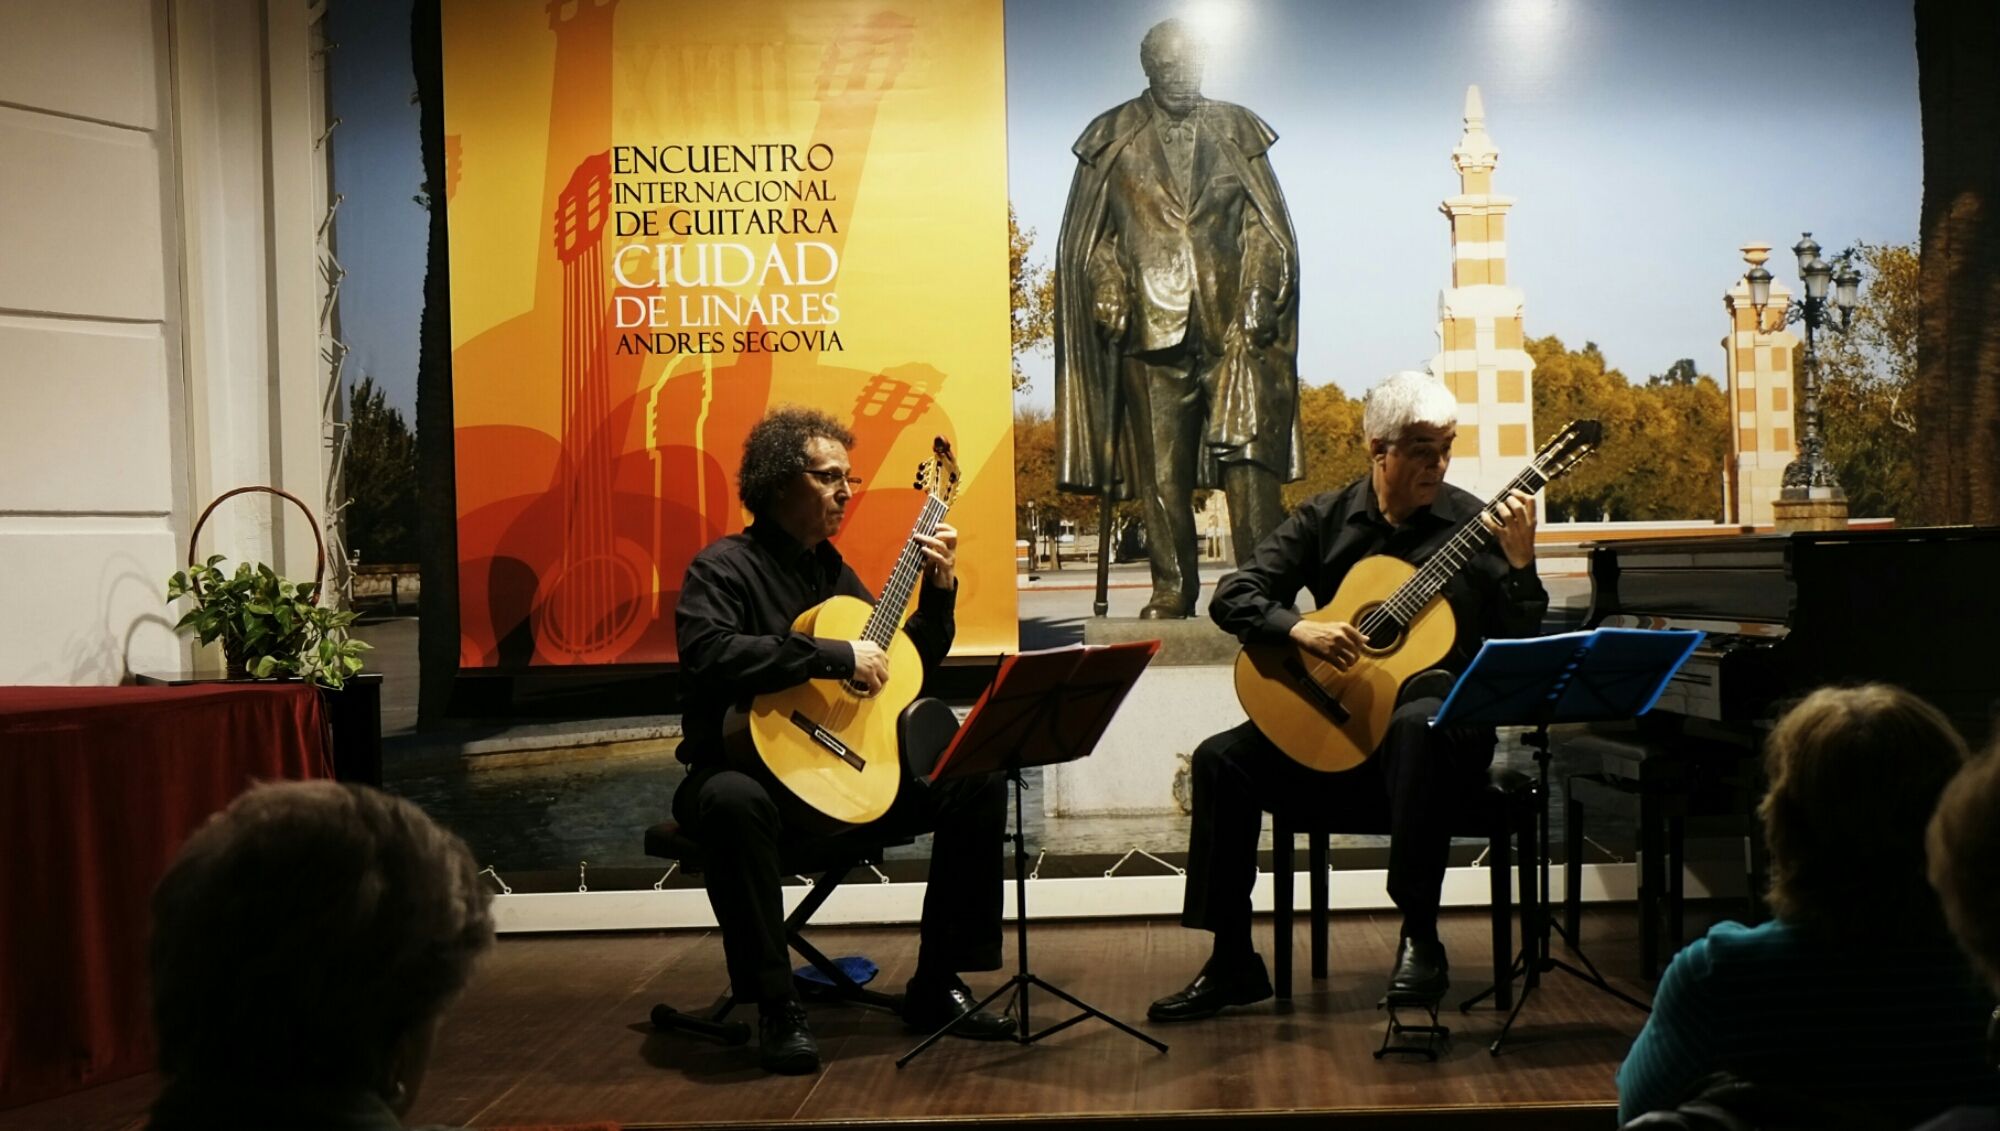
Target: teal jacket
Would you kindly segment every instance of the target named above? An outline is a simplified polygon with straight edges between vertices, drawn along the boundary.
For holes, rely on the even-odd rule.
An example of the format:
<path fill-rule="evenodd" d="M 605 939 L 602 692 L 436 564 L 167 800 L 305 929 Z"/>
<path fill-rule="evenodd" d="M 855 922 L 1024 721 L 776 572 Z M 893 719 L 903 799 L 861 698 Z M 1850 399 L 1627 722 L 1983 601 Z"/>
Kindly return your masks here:
<path fill-rule="evenodd" d="M 1722 922 L 1677 954 L 1659 985 L 1651 1016 L 1617 1074 L 1621 1121 L 1677 1105 L 1696 1081 L 1716 1070 L 1839 1104 L 1909 1127 L 1956 1104 L 2000 1102 L 2000 1075 L 1985 1058 L 1985 1031 L 1994 1000 L 1951 939 L 1938 929 L 1863 943 L 1776 920 L 1754 927 Z"/>

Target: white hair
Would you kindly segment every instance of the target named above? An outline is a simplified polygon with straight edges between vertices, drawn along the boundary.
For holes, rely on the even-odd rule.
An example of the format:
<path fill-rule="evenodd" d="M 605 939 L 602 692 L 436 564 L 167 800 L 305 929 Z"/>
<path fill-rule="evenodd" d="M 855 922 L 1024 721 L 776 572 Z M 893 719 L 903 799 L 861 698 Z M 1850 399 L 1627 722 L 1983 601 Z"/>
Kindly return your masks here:
<path fill-rule="evenodd" d="M 1418 424 L 1451 429 L 1457 422 L 1457 397 L 1429 372 L 1405 370 L 1391 375 L 1369 391 L 1364 400 L 1363 420 L 1364 440 L 1398 441 L 1407 428 Z"/>

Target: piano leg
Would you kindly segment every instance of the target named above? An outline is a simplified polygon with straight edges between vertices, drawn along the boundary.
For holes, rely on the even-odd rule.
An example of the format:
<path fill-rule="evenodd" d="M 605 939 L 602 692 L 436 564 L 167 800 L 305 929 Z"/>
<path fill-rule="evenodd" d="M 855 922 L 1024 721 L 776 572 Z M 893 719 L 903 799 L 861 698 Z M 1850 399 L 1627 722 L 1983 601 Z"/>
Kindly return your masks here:
<path fill-rule="evenodd" d="M 1580 935 L 1581 871 L 1584 841 L 1584 807 L 1575 792 L 1576 777 L 1571 777 L 1566 792 L 1565 847 L 1564 878 L 1565 882 L 1564 921 L 1565 934 L 1574 944 Z"/>
<path fill-rule="evenodd" d="M 1665 876 L 1661 824 L 1660 801 L 1652 789 L 1642 787 L 1640 794 L 1639 840 L 1640 864 L 1639 904 L 1641 977 L 1648 980 L 1656 979 L 1659 971 L 1661 926 L 1658 906 Z"/>
<path fill-rule="evenodd" d="M 1668 819 L 1668 849 L 1667 928 L 1669 944 L 1667 959 L 1671 958 L 1685 942 L 1684 925 L 1686 816 L 1677 814 Z"/>

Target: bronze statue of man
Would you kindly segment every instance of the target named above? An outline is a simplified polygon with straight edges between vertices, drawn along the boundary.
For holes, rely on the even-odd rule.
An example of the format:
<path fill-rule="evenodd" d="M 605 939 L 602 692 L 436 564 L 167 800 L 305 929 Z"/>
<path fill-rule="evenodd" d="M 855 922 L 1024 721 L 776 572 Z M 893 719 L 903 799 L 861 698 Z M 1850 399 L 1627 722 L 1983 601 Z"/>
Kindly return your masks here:
<path fill-rule="evenodd" d="M 1143 618 L 1191 616 L 1200 586 L 1192 494 L 1197 487 L 1225 490 L 1238 563 L 1283 519 L 1280 485 L 1303 475 L 1297 408 L 1298 253 L 1290 216 L 1266 153 L 1277 136 L 1254 112 L 1201 96 L 1202 47 L 1182 21 L 1169 19 L 1153 27 L 1142 40 L 1139 59 L 1150 83 L 1147 92 L 1095 118 L 1072 147 L 1078 162 L 1062 223 L 1056 260 L 1056 414 L 1059 484 L 1066 490 L 1142 500 L 1154 589 Z"/>

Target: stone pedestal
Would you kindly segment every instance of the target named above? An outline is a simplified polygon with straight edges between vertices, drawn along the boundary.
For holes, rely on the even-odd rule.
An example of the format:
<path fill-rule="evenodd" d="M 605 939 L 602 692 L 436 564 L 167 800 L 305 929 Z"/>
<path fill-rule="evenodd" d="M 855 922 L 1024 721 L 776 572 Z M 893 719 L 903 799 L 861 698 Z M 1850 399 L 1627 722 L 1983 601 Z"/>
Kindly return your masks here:
<path fill-rule="evenodd" d="M 1815 498 L 1793 499 L 1781 498 L 1773 502 L 1775 531 L 1782 533 L 1843 530 L 1848 526 L 1848 502 L 1843 498 Z"/>
<path fill-rule="evenodd" d="M 1045 780 L 1044 807 L 1050 815 L 1075 816 L 1164 814 L 1179 811 L 1175 796 L 1176 779 L 1196 745 L 1209 735 L 1246 721 L 1234 692 L 1233 665 L 1240 646 L 1206 618 L 1157 621 L 1128 618 L 1093 618 L 1085 623 L 1085 643 L 1097 645 L 1158 638 L 1163 646 L 1122 705 L 1093 754 L 1079 761 L 1051 767 Z"/>

